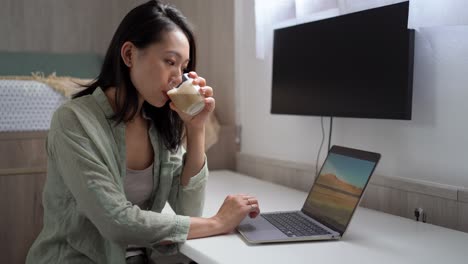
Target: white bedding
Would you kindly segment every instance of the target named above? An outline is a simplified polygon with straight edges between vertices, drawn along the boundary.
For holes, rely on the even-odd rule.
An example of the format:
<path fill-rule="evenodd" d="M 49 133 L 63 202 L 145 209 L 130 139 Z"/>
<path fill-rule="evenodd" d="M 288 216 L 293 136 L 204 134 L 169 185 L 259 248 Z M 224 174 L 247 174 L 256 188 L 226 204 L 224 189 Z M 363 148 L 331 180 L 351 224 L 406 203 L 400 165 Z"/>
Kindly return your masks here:
<path fill-rule="evenodd" d="M 67 98 L 47 85 L 41 82 L 26 80 L 0 80 L 0 132 L 31 131 L 41 131 L 49 129 L 52 116 L 54 112 Z"/>

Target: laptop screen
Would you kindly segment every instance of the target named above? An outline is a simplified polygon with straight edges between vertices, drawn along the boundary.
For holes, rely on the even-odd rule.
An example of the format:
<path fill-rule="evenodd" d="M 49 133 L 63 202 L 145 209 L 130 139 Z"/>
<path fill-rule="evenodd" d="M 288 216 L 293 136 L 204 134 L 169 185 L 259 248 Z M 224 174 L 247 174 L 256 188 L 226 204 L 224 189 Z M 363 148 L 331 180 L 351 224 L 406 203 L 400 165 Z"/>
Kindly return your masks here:
<path fill-rule="evenodd" d="M 328 155 L 303 207 L 303 212 L 307 214 L 327 226 L 343 234 L 347 227 L 364 191 L 380 157 L 377 153 L 366 152 L 357 150 L 333 146 Z"/>

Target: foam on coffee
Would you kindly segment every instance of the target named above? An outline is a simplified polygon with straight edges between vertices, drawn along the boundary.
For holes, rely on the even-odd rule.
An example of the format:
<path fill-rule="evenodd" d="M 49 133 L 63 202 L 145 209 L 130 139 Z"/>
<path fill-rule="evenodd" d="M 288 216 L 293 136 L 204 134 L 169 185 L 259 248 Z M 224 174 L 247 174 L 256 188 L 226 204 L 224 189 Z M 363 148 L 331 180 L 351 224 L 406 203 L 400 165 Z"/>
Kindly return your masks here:
<path fill-rule="evenodd" d="M 204 98 L 199 92 L 200 87 L 197 85 L 193 85 L 193 79 L 190 78 L 184 82 L 177 88 L 171 89 L 167 94 L 170 98 L 173 103 L 177 106 L 177 108 L 186 113 L 192 115 L 196 115 L 205 107 Z"/>

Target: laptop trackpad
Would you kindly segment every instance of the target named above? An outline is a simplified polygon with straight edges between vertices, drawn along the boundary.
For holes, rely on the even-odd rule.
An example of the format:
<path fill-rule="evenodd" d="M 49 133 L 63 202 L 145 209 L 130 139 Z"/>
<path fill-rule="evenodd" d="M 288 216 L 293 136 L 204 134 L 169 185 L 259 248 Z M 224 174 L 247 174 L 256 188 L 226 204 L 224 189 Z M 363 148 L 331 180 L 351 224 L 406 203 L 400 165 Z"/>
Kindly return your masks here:
<path fill-rule="evenodd" d="M 240 224 L 237 228 L 238 232 L 239 231 L 245 236 L 248 241 L 255 242 L 275 240 L 280 240 L 288 237 L 269 222 L 261 216 L 257 216 L 257 217 L 253 219 L 247 216 Z"/>

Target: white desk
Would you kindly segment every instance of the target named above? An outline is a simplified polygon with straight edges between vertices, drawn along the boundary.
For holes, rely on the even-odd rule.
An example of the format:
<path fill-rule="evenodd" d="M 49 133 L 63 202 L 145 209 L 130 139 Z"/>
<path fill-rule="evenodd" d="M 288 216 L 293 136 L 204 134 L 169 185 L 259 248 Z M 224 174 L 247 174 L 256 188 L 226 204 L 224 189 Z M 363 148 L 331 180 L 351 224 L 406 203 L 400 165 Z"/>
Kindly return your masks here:
<path fill-rule="evenodd" d="M 358 208 L 350 225 L 342 240 L 338 241 L 282 243 L 263 245 L 251 245 L 246 243 L 238 233 L 199 239 L 189 240 L 181 246 L 181 252 L 200 264 L 221 263 L 225 264 L 254 263 L 285 263 L 289 264 L 298 263 L 335 263 L 339 264 L 356 263 L 362 264 L 369 263 L 407 263 L 411 264 L 420 263 L 468 263 L 468 234 L 383 213 L 363 208 Z M 227 194 L 244 193 L 258 196 L 261 211 L 284 210 L 300 210 L 307 194 L 296 190 L 270 183 L 229 171 L 212 171 L 210 175 L 207 188 L 207 193 L 204 216 L 209 217 L 215 214 Z"/>

